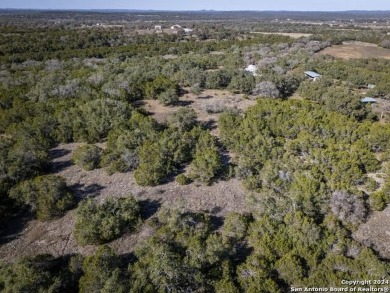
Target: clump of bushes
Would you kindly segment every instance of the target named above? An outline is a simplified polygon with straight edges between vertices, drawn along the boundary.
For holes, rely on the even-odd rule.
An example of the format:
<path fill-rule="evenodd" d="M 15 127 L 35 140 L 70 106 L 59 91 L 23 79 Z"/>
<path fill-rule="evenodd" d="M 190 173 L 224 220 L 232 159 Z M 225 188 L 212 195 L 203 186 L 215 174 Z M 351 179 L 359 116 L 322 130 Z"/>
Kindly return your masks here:
<path fill-rule="evenodd" d="M 369 200 L 370 206 L 372 210 L 381 211 L 385 208 L 390 201 L 390 199 L 389 192 L 385 190 L 379 190 L 379 191 L 371 193 L 369 197 Z"/>
<path fill-rule="evenodd" d="M 77 209 L 77 213 L 74 233 L 77 241 L 80 245 L 95 244 L 103 244 L 119 237 L 126 231 L 130 232 L 135 230 L 138 226 L 141 220 L 140 215 L 140 207 L 137 201 L 131 196 L 127 196 L 129 197 L 116 199 L 112 198 L 107 199 L 103 204 L 99 204 L 91 198 L 81 202 Z"/>
<path fill-rule="evenodd" d="M 215 179 L 217 175 L 221 172 L 222 168 L 222 163 L 221 159 L 216 142 L 215 138 L 208 133 L 206 133 L 201 135 L 196 146 L 194 158 L 190 166 L 190 170 L 189 177 L 194 180 L 208 184 L 212 183 Z"/>
<path fill-rule="evenodd" d="M 197 83 L 198 84 L 194 84 L 190 89 L 190 92 L 195 95 L 197 96 L 201 94 L 202 90 L 201 86 Z"/>
<path fill-rule="evenodd" d="M 87 171 L 90 171 L 95 169 L 99 167 L 102 153 L 102 149 L 99 147 L 95 145 L 86 144 L 79 147 L 74 151 L 72 157 L 72 161 L 78 166 Z"/>
<path fill-rule="evenodd" d="M 187 107 L 182 107 L 184 108 L 181 108 L 171 116 L 169 122 L 170 126 L 171 126 L 177 129 L 181 132 L 184 131 L 188 131 L 190 130 L 196 125 L 197 121 L 197 116 L 195 111 L 191 108 Z"/>
<path fill-rule="evenodd" d="M 187 185 L 191 183 L 191 179 L 187 177 L 187 176 L 183 174 L 179 174 L 176 178 L 176 182 L 180 185 Z"/>
<path fill-rule="evenodd" d="M 43 220 L 47 220 L 62 216 L 62 215 L 74 205 L 74 197 L 68 189 L 65 180 L 61 177 L 53 175 L 49 175 L 45 176 L 40 176 L 33 179 L 21 182 L 10 190 L 10 197 L 14 199 L 18 202 L 29 206 L 38 219 Z"/>
<path fill-rule="evenodd" d="M 223 240 L 227 242 L 234 241 L 239 241 L 243 240 L 246 235 L 249 224 L 249 219 L 243 215 L 240 214 L 235 212 L 229 212 L 226 217 L 225 220 L 222 231 L 222 236 Z"/>
<path fill-rule="evenodd" d="M 178 103 L 179 101 L 179 97 L 176 90 L 174 89 L 170 89 L 166 91 L 165 91 L 158 95 L 158 99 L 162 105 L 174 105 Z"/>

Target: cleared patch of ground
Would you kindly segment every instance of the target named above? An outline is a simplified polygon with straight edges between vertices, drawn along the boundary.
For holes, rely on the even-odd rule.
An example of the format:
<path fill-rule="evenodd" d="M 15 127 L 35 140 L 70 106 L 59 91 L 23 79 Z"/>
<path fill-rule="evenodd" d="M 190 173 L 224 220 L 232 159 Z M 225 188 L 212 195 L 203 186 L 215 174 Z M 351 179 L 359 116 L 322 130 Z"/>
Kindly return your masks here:
<path fill-rule="evenodd" d="M 302 96 L 301 96 L 296 92 L 290 97 L 289 98 L 289 99 L 298 100 L 304 100 Z"/>
<path fill-rule="evenodd" d="M 179 105 L 174 107 L 170 106 L 164 106 L 157 100 L 143 100 L 138 102 L 137 104 L 142 107 L 154 117 L 158 122 L 162 123 L 166 122 L 173 113 L 177 111 L 179 107 L 183 107 L 188 106 L 194 109 L 198 116 L 198 120 L 210 128 L 212 134 L 217 136 L 219 135 L 217 124 L 219 113 L 212 113 L 212 111 L 217 110 L 222 112 L 225 109 L 236 109 L 244 111 L 250 107 L 256 104 L 255 97 L 250 97 L 247 99 L 243 98 L 243 94 L 232 94 L 228 91 L 220 90 L 204 90 L 199 96 L 189 93 L 188 93 L 180 97 Z"/>
<path fill-rule="evenodd" d="M 376 45 L 371 43 L 359 42 L 343 42 L 343 45 L 336 45 L 325 49 L 320 52 L 320 54 L 325 54 L 344 59 L 361 58 L 377 58 L 390 59 L 390 49 L 382 48 Z"/>
<path fill-rule="evenodd" d="M 245 199 L 246 193 L 238 180 L 220 181 L 210 186 L 200 185 L 195 183 L 185 186 L 178 185 L 173 179 L 168 183 L 155 187 L 141 187 L 136 184 L 131 173 L 117 173 L 110 176 L 102 168 L 88 172 L 71 163 L 71 153 L 81 144 L 74 143 L 61 145 L 51 151 L 53 159 L 51 165 L 52 173 L 64 177 L 69 187 L 79 199 L 93 197 L 100 202 L 111 196 L 116 197 L 121 197 L 132 194 L 141 202 L 143 217 L 146 219 L 152 217 L 160 207 L 164 206 L 181 210 L 200 211 L 208 211 L 217 219 L 224 216 L 229 211 L 245 212 L 250 210 Z M 8 238 L 0 248 L 0 260 L 11 261 L 21 256 L 49 253 L 55 256 L 77 253 L 84 254 L 89 254 L 96 250 L 96 246 L 88 246 L 82 247 L 77 245 L 73 233 L 75 218 L 75 210 L 71 210 L 63 218 L 47 222 L 42 222 L 35 220 L 31 220 L 18 232 L 13 235 L 8 235 Z M 137 233 L 126 235 L 108 244 L 115 249 L 118 254 L 127 254 L 132 252 L 137 244 L 153 234 L 153 230 L 146 222 Z"/>
<path fill-rule="evenodd" d="M 358 230 L 354 233 L 353 237 L 358 241 L 365 245 L 372 247 L 376 251 L 378 252 L 381 257 L 385 258 L 390 259 L 390 205 L 386 209 L 380 212 L 374 212 L 373 214 L 366 223 L 360 226 Z"/>
<path fill-rule="evenodd" d="M 288 36 L 292 38 L 297 39 L 303 37 L 308 37 L 312 35 L 313 34 L 303 33 L 292 33 L 274 32 L 252 32 L 250 33 L 261 34 L 269 35 L 273 34 L 278 35 Z"/>
<path fill-rule="evenodd" d="M 168 60 L 173 59 L 177 59 L 178 57 L 178 55 L 172 54 L 168 54 L 163 56 L 162 57 L 162 58 Z"/>

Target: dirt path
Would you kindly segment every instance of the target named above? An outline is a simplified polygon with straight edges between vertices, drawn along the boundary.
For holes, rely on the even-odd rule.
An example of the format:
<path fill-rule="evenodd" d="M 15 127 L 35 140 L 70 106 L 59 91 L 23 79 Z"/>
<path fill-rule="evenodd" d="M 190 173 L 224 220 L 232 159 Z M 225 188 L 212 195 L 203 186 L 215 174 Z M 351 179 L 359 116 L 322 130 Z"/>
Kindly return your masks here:
<path fill-rule="evenodd" d="M 78 198 L 94 197 L 97 201 L 104 201 L 108 196 L 121 197 L 132 194 L 141 202 L 147 217 L 151 216 L 162 206 L 194 211 L 209 211 L 217 217 L 221 217 L 229 211 L 246 212 L 249 208 L 245 199 L 246 193 L 238 180 L 233 180 L 218 182 L 210 186 L 198 185 L 194 183 L 186 186 L 180 186 L 174 181 L 155 187 L 141 187 L 136 184 L 131 173 L 116 173 L 110 176 L 103 169 L 99 169 L 87 172 L 72 164 L 70 160 L 72 151 L 81 144 L 74 143 L 61 145 L 52 150 L 52 173 L 62 176 L 66 179 L 68 185 Z M 97 248 L 93 246 L 79 247 L 74 238 L 73 233 L 75 210 L 71 210 L 63 218 L 47 222 L 42 222 L 35 220 L 30 220 L 15 238 L 0 246 L 0 260 L 10 261 L 22 256 L 49 253 L 55 256 L 75 253 L 90 254 Z M 109 244 L 120 254 L 126 254 L 131 253 L 138 242 L 143 240 L 154 232 L 145 223 L 137 234 L 125 235 Z"/>

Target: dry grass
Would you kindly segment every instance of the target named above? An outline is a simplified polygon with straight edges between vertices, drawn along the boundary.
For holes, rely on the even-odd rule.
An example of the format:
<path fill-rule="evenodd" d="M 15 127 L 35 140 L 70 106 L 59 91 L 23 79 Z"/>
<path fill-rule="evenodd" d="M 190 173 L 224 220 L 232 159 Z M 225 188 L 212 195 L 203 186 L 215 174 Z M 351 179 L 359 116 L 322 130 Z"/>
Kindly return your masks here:
<path fill-rule="evenodd" d="M 341 45 L 336 45 L 325 49 L 320 52 L 320 54 L 325 54 L 344 59 L 361 58 L 377 58 L 390 59 L 390 49 L 382 48 L 374 44 L 361 42 L 345 42 Z"/>
<path fill-rule="evenodd" d="M 303 33 L 292 33 L 274 32 L 250 32 L 256 34 L 261 34 L 270 35 L 272 34 L 286 36 L 296 39 L 303 37 L 309 37 L 313 34 Z"/>

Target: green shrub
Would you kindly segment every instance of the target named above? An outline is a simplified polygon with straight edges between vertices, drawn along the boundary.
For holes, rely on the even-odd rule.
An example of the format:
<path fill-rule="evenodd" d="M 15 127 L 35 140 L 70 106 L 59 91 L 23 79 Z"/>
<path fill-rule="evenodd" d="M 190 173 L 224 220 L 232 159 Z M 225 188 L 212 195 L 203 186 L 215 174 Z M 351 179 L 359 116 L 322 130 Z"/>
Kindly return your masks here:
<path fill-rule="evenodd" d="M 95 244 L 100 244 L 108 242 L 119 237 L 126 231 L 134 231 L 140 222 L 140 208 L 136 200 L 132 196 L 116 199 L 112 198 L 108 198 L 104 203 L 99 205 L 94 199 L 88 199 L 80 203 L 77 213 L 74 233 L 77 241 L 80 245 Z"/>
<path fill-rule="evenodd" d="M 178 103 L 179 101 L 179 97 L 175 89 L 170 89 L 166 91 L 165 91 L 158 95 L 158 99 L 162 105 L 174 105 Z"/>
<path fill-rule="evenodd" d="M 195 180 L 209 184 L 215 179 L 216 175 L 220 172 L 222 168 L 222 164 L 219 152 L 216 143 L 215 138 L 208 133 L 201 135 L 197 144 L 194 159 L 191 164 L 190 169 L 189 177 L 193 180 Z"/>
<path fill-rule="evenodd" d="M 169 123 L 172 127 L 176 128 L 180 131 L 188 131 L 192 129 L 196 124 L 197 116 L 195 112 L 192 108 L 186 107 L 182 107 L 184 108 L 181 108 L 170 117 L 169 122 Z"/>
<path fill-rule="evenodd" d="M 72 161 L 78 166 L 87 171 L 89 171 L 98 168 L 100 165 L 100 161 L 102 153 L 102 149 L 99 147 L 95 145 L 91 145 L 87 144 L 88 145 L 83 145 L 79 147 L 73 152 L 72 157 Z"/>
<path fill-rule="evenodd" d="M 186 185 L 190 183 L 191 183 L 191 179 L 186 176 L 183 174 L 179 174 L 176 178 L 176 182 L 180 185 Z"/>
<path fill-rule="evenodd" d="M 372 178 L 368 177 L 366 181 L 365 188 L 366 186 L 366 188 L 369 192 L 373 192 L 379 188 L 380 186 L 380 184 Z"/>
<path fill-rule="evenodd" d="M 145 84 L 145 94 L 146 98 L 151 99 L 156 99 L 161 93 L 166 92 L 170 90 L 174 90 L 176 94 L 177 93 L 179 89 L 178 85 L 166 77 L 162 75 L 151 81 Z"/>
<path fill-rule="evenodd" d="M 4 263 L 0 263 L 0 292 L 77 292 L 77 281 L 80 276 L 80 270 L 73 270 L 70 263 L 75 263 L 75 261 L 78 257 L 76 256 L 68 258 L 55 258 L 48 254 L 30 256 L 21 258 L 14 262 L 8 264 Z"/>
<path fill-rule="evenodd" d="M 381 190 L 370 194 L 369 198 L 369 202 L 371 209 L 377 211 L 381 211 L 386 207 L 390 200 L 390 197 L 388 193 L 384 190 Z"/>
<path fill-rule="evenodd" d="M 244 72 L 241 72 L 232 77 L 230 84 L 229 83 L 228 89 L 234 93 L 250 94 L 255 86 L 255 79 L 252 75 L 243 73 Z"/>
<path fill-rule="evenodd" d="M 139 153 L 139 158 L 140 162 L 138 167 L 134 173 L 134 177 L 137 183 L 142 186 L 154 186 L 160 184 L 169 173 L 170 169 L 171 169 L 169 159 L 160 150 L 160 146 L 156 143 L 151 143 L 147 142 L 140 148 Z"/>
<path fill-rule="evenodd" d="M 244 239 L 245 236 L 247 231 L 249 222 L 247 218 L 244 216 L 238 213 L 233 212 L 229 212 L 226 217 L 225 220 L 222 230 L 222 236 L 225 241 L 234 240 L 239 240 L 237 241 Z"/>
<path fill-rule="evenodd" d="M 202 90 L 202 89 L 198 83 L 196 84 L 195 84 L 190 88 L 190 92 L 193 94 L 197 96 L 201 94 Z"/>
<path fill-rule="evenodd" d="M 59 176 L 51 175 L 47 175 L 45 176 L 40 176 L 30 180 L 24 181 L 12 188 L 10 192 L 10 197 L 14 199 L 18 202 L 30 206 L 31 210 L 35 213 L 38 219 L 47 220 L 61 216 L 74 205 L 74 198 L 67 188 L 65 180 Z"/>
<path fill-rule="evenodd" d="M 97 99 L 85 102 L 77 102 L 75 106 L 61 108 L 57 107 L 55 116 L 59 124 L 56 130 L 57 140 L 62 141 L 97 142 L 107 137 L 108 134 L 111 130 L 126 124 L 131 117 L 131 108 L 128 103 L 107 98 L 102 99 Z"/>
<path fill-rule="evenodd" d="M 119 268 L 120 263 L 118 255 L 117 257 L 112 249 L 107 246 L 100 246 L 93 255 L 87 256 L 84 260 L 82 265 L 83 275 L 80 279 L 79 284 L 79 292 L 83 293 L 96 292 L 128 292 L 124 284 L 126 279 L 121 272 Z"/>

